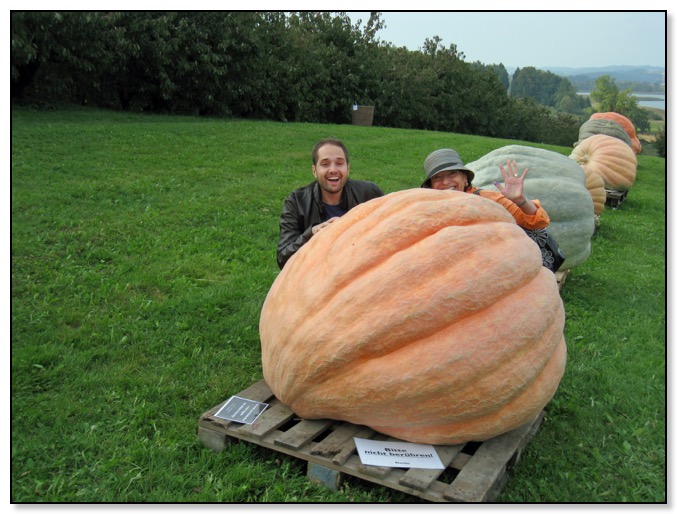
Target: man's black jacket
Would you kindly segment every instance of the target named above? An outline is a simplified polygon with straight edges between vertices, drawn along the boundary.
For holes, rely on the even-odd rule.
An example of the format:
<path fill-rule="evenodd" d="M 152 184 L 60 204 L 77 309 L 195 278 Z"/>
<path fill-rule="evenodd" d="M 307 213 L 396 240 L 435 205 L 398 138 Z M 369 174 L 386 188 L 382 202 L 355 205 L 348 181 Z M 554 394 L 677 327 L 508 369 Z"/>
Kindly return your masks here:
<path fill-rule="evenodd" d="M 306 243 L 312 238 L 312 227 L 327 220 L 327 216 L 322 202 L 319 184 L 315 181 L 294 191 L 286 198 L 280 220 L 280 235 L 277 250 L 277 258 L 278 266 L 282 269 L 288 259 Z M 383 196 L 383 192 L 376 184 L 366 181 L 348 179 L 344 187 L 340 203 L 340 207 L 347 212 L 357 205 L 377 197 Z"/>

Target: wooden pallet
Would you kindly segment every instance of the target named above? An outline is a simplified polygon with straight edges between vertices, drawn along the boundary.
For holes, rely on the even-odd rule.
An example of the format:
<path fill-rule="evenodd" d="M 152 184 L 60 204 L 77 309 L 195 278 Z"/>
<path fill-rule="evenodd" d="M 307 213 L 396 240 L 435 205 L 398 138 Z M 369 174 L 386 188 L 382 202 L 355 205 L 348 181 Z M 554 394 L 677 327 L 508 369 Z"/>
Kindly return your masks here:
<path fill-rule="evenodd" d="M 348 475 L 434 502 L 490 502 L 495 500 L 507 482 L 509 473 L 518 461 L 524 449 L 539 428 L 544 416 L 544 411 L 532 422 L 502 435 L 480 443 L 473 442 L 459 445 L 439 445 L 434 447 L 446 468 L 442 470 L 397 468 L 363 465 L 357 453 L 353 437 L 395 442 L 399 440 L 376 432 L 367 427 L 333 420 L 306 420 L 298 418 L 291 410 L 276 399 L 263 379 L 235 395 L 270 405 L 252 425 L 223 420 L 214 416 L 225 401 L 206 412 L 200 418 L 197 433 L 204 445 L 215 451 L 223 451 L 228 443 L 239 440 L 255 444 L 308 461 L 308 479 L 335 490 L 339 488 L 344 475 Z"/>
<path fill-rule="evenodd" d="M 555 274 L 558 286 L 561 289 L 565 282 L 571 270 L 569 269 L 565 269 L 567 270 L 558 270 Z"/>
<path fill-rule="evenodd" d="M 618 191 L 610 190 L 606 189 L 606 200 L 605 204 L 613 208 L 613 209 L 617 209 L 627 198 L 628 192 L 626 191 Z"/>

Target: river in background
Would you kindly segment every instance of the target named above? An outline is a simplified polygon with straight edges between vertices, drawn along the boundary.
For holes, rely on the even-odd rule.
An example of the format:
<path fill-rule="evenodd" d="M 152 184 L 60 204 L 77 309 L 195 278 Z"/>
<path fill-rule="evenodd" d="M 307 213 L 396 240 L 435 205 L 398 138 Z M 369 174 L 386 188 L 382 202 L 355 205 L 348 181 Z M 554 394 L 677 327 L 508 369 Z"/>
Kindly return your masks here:
<path fill-rule="evenodd" d="M 655 108 L 665 111 L 666 107 L 665 93 L 646 93 L 638 92 L 633 95 L 638 99 L 638 104 L 639 106 Z M 579 95 L 584 96 L 589 96 L 591 92 L 578 92 Z"/>

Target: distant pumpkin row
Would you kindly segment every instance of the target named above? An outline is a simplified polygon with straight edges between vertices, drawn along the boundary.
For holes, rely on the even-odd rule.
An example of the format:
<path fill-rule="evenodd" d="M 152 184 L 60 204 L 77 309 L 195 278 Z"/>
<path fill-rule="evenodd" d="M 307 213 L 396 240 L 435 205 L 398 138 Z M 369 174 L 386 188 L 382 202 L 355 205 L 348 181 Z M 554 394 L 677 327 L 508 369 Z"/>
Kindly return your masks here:
<path fill-rule="evenodd" d="M 628 191 L 634 183 L 636 178 L 638 162 L 636 156 L 642 149 L 642 145 L 636 135 L 634 126 L 630 120 L 624 116 L 613 112 L 593 114 L 590 119 L 583 124 L 579 131 L 579 141 L 574 145 L 574 149 L 570 157 L 576 160 L 582 167 L 586 175 L 586 185 L 593 199 L 595 212 L 598 217 L 604 211 L 606 200 L 606 190 L 617 191 Z"/>
<path fill-rule="evenodd" d="M 587 259 L 591 251 L 591 239 L 595 229 L 595 217 L 599 217 L 605 208 L 607 191 L 628 191 L 636 179 L 638 162 L 636 156 L 641 150 L 641 144 L 637 138 L 633 124 L 629 119 L 617 113 L 595 113 L 579 129 L 579 139 L 568 158 L 556 152 L 527 146 L 511 145 L 499 148 L 466 165 L 475 171 L 474 185 L 479 188 L 490 188 L 494 182 L 502 180 L 497 167 L 508 159 L 517 161 L 521 167 L 530 169 L 524 186 L 525 194 L 531 198 L 538 198 L 551 218 L 551 223 L 548 229 L 559 243 L 566 257 L 562 270 L 571 269 L 580 265 Z"/>

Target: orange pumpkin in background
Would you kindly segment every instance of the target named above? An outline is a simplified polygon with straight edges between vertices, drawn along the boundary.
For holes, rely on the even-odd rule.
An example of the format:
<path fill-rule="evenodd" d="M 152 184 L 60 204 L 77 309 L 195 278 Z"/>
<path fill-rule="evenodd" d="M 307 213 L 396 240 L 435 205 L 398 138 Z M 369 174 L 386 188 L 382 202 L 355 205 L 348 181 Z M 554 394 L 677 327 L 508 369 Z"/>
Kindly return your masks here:
<path fill-rule="evenodd" d="M 598 134 L 581 141 L 573 150 L 569 157 L 575 160 L 586 172 L 595 172 L 602 177 L 606 189 L 617 191 L 626 191 L 630 189 L 636 179 L 637 165 L 637 159 L 633 151 L 619 139 L 606 135 Z"/>
<path fill-rule="evenodd" d="M 642 144 L 637 137 L 634 125 L 629 118 L 614 112 L 605 112 L 603 113 L 594 113 L 590 118 L 591 120 L 600 119 L 605 119 L 614 121 L 620 125 L 623 128 L 630 138 L 631 146 L 633 151 L 636 155 L 642 152 Z"/>
<path fill-rule="evenodd" d="M 345 420 L 406 441 L 433 444 L 452 444 L 494 437 L 533 420 L 554 395 L 564 372 L 567 352 L 563 334 L 565 313 L 554 274 L 542 266 L 540 252 L 507 211 L 497 203 L 468 193 L 419 188 L 390 194 L 361 204 L 313 237 L 286 265 L 274 282 L 263 305 L 259 324 L 264 378 L 277 398 L 301 417 Z"/>

